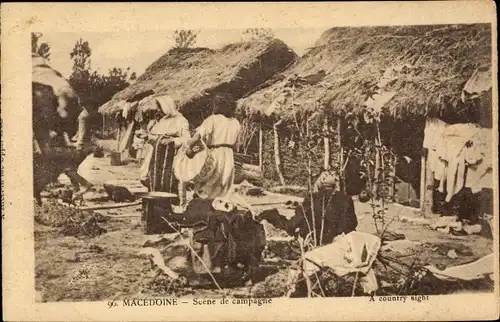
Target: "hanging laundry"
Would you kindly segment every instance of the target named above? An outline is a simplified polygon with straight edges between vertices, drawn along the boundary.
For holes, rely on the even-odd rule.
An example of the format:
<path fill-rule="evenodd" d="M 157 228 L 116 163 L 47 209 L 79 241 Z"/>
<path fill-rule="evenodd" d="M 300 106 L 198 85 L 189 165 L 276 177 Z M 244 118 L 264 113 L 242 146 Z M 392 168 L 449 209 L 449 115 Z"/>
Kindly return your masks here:
<path fill-rule="evenodd" d="M 434 148 L 436 143 L 440 141 L 443 131 L 448 125 L 447 123 L 439 119 L 435 118 L 427 118 L 424 131 L 424 135 L 423 148 Z"/>
<path fill-rule="evenodd" d="M 448 167 L 446 171 L 446 190 L 447 194 L 445 199 L 446 203 L 450 201 L 452 197 L 462 189 L 465 183 L 465 144 L 475 135 L 479 132 L 480 128 L 474 124 L 466 123 L 468 124 L 456 124 L 448 126 L 443 132 L 442 141 L 446 146 L 446 154 L 445 159 L 448 163 Z"/>
<path fill-rule="evenodd" d="M 448 166 L 448 162 L 438 154 L 437 156 L 435 170 L 434 175 L 434 179 L 438 181 L 439 181 L 438 189 L 438 192 L 443 193 L 445 192 L 445 188 L 447 175 Z M 445 147 L 442 152 L 446 153 Z"/>
<path fill-rule="evenodd" d="M 448 127 L 447 125 L 440 134 L 435 141 L 435 145 L 433 150 L 435 154 L 434 159 L 434 179 L 439 182 L 438 191 L 441 193 L 445 193 L 446 189 L 446 182 L 449 162 L 448 161 L 448 145 L 446 141 L 443 136 L 444 130 Z"/>
<path fill-rule="evenodd" d="M 445 163 L 440 164 L 440 170 L 438 173 L 435 168 L 438 167 L 438 162 L 443 162 L 438 159 L 438 151 L 442 151 L 441 140 L 442 134 L 448 124 L 441 120 L 436 118 L 427 118 L 424 133 L 424 138 L 423 147 L 428 149 L 427 165 L 431 171 L 435 173 L 435 179 L 441 181 L 442 179 L 444 167 Z M 438 174 L 436 178 L 436 173 Z"/>
<path fill-rule="evenodd" d="M 491 129 L 487 129 L 483 128 L 475 135 L 471 139 L 468 143 L 465 150 L 465 160 L 467 164 L 467 174 L 464 187 L 471 188 L 472 193 L 477 193 L 484 188 L 492 188 L 493 181 L 492 172 L 492 134 Z"/>

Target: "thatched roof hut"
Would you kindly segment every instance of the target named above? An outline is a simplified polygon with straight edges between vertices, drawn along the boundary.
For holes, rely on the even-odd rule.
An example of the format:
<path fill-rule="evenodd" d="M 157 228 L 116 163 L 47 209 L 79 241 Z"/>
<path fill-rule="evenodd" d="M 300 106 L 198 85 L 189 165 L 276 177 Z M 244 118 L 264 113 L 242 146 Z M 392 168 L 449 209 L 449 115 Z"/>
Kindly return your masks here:
<path fill-rule="evenodd" d="M 225 91 L 230 93 L 237 99 L 285 68 L 298 56 L 280 40 L 274 39 L 269 41 L 258 41 L 229 44 L 218 50 L 213 50 L 205 48 L 185 49 L 172 49 L 148 67 L 143 75 L 139 77 L 135 83 L 115 95 L 112 100 L 101 107 L 100 112 L 104 114 L 114 113 L 122 109 L 125 101 L 143 100 L 147 101 L 149 97 L 160 95 L 170 95 L 178 102 L 181 112 L 195 125 L 212 112 L 208 108 L 210 99 L 214 93 Z M 151 104 L 138 104 L 139 108 L 147 108 Z M 142 93 L 146 93 L 145 97 L 140 97 Z"/>
<path fill-rule="evenodd" d="M 247 116 L 272 115 L 284 119 L 291 118 L 294 114 L 324 108 L 332 114 L 337 114 L 342 111 L 355 111 L 366 103 L 369 96 L 384 78 L 385 93 L 389 93 L 383 103 L 385 109 L 393 116 L 400 117 L 424 115 L 433 116 L 441 116 L 448 113 L 460 113 L 464 108 L 461 96 L 464 86 L 477 68 L 491 68 L 492 58 L 492 39 L 491 24 L 474 24 L 470 25 L 450 25 L 383 27 L 345 27 L 333 28 L 325 31 L 313 48 L 292 66 L 268 82 L 266 87 L 238 101 L 240 112 Z"/>

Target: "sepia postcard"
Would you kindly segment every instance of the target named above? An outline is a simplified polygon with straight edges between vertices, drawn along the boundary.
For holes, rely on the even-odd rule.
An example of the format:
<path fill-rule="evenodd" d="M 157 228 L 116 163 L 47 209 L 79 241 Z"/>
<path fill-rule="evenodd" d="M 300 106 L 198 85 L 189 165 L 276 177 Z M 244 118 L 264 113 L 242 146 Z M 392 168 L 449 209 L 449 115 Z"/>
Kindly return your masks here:
<path fill-rule="evenodd" d="M 498 66 L 496 9 L 493 1 L 356 2 L 159 3 L 3 3 L 1 9 L 2 242 L 3 318 L 8 321 L 239 321 L 487 320 L 499 318 Z"/>

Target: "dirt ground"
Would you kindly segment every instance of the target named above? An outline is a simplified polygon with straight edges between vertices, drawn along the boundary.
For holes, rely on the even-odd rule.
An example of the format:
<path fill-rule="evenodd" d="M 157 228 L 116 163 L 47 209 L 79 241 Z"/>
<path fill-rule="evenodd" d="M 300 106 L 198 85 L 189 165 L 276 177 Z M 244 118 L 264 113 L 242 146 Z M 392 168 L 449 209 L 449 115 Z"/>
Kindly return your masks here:
<path fill-rule="evenodd" d="M 149 259 L 140 253 L 145 240 L 140 221 L 141 207 L 136 205 L 131 207 L 95 211 L 108 219 L 98 224 L 106 231 L 95 237 L 74 237 L 61 235 L 61 228 L 35 223 L 35 240 L 36 288 L 43 301 L 99 301 L 144 296 L 220 297 L 226 294 L 241 297 L 274 297 L 284 295 L 287 274 L 291 263 L 278 253 L 265 257 L 260 269 L 261 280 L 252 286 L 245 286 L 220 290 L 215 289 L 175 288 L 154 275 Z M 385 221 L 391 222 L 388 231 L 405 235 L 405 240 L 390 243 L 382 247 L 381 254 L 410 265 L 422 266 L 430 264 L 447 267 L 471 262 L 491 253 L 493 248 L 492 240 L 481 236 L 454 236 L 433 230 L 427 226 L 436 218 L 422 218 L 417 210 L 390 203 Z M 147 191 L 138 181 L 138 164 L 131 162 L 122 166 L 110 166 L 109 158 L 94 158 L 91 154 L 79 168 L 80 173 L 97 186 L 107 183 L 113 183 L 128 187 L 132 192 Z M 355 206 L 358 219 L 358 232 L 376 233 L 369 205 L 356 202 Z M 427 293 L 448 293 L 466 290 L 492 290 L 492 282 L 469 286 L 462 285 L 456 286 L 432 284 L 425 289 Z M 380 285 L 393 283 L 403 274 L 395 268 L 387 268 L 376 261 L 375 267 Z M 297 197 L 267 193 L 258 197 L 244 196 L 250 205 L 301 199 Z M 282 244 L 289 238 L 283 233 L 264 222 L 268 243 Z M 112 203 L 103 199 L 103 193 L 87 193 L 85 206 Z M 253 208 L 257 211 L 267 208 L 277 207 L 284 215 L 292 215 L 294 211 L 281 205 L 260 205 Z M 450 250 L 455 250 L 456 258 L 451 258 L 447 255 Z M 68 183 L 66 177 L 61 177 L 61 183 Z"/>

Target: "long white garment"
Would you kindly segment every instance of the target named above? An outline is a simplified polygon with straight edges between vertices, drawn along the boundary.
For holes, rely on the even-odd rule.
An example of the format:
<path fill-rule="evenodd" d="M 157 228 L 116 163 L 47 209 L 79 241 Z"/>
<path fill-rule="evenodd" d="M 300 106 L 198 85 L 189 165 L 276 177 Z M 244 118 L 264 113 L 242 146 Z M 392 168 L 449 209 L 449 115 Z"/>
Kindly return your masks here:
<path fill-rule="evenodd" d="M 215 160 L 215 170 L 211 177 L 205 182 L 197 182 L 196 187 L 198 195 L 202 198 L 214 199 L 218 197 L 225 197 L 230 190 L 234 180 L 234 154 L 233 149 L 227 147 L 211 148 L 211 153 Z M 235 146 L 241 129 L 240 123 L 235 118 L 228 118 L 222 115 L 218 114 L 208 117 L 196 131 L 199 133 L 202 139 L 208 147 L 220 145 L 230 145 Z"/>
<path fill-rule="evenodd" d="M 492 161 L 492 133 L 491 129 L 481 129 L 471 140 L 470 146 L 466 148 L 465 155 L 465 160 L 467 164 L 467 173 L 465 187 L 471 188 L 473 194 L 480 191 L 484 188 L 492 188 L 493 184 Z"/>
<path fill-rule="evenodd" d="M 441 181 L 443 176 L 443 167 L 442 160 L 439 159 L 439 151 L 441 148 L 440 143 L 443 131 L 445 130 L 448 124 L 441 120 L 436 118 L 427 118 L 424 133 L 424 138 L 423 147 L 428 149 L 428 154 L 427 163 L 429 168 L 434 174 L 435 179 Z"/>
<path fill-rule="evenodd" d="M 447 202 L 451 201 L 451 198 L 462 189 L 465 183 L 465 145 L 475 134 L 479 132 L 480 128 L 473 124 L 466 123 L 468 124 L 456 124 L 448 126 L 443 133 L 443 142 L 445 142 L 447 149 L 446 158 L 448 162 L 448 168 L 446 172 L 446 192 L 447 194 L 445 200 Z"/>
<path fill-rule="evenodd" d="M 172 137 L 172 139 L 177 147 L 181 145 L 189 139 L 189 124 L 186 118 L 181 113 L 177 111 L 174 101 L 169 96 L 162 96 L 154 98 L 157 100 L 158 104 L 164 115 L 160 120 L 152 120 L 148 123 L 146 131 L 150 134 L 154 136 L 158 135 L 159 136 L 163 135 Z M 144 149 L 144 156 L 143 163 L 140 170 L 141 175 L 141 179 L 145 180 L 148 175 L 151 160 L 154 153 L 154 146 L 146 141 Z"/>

